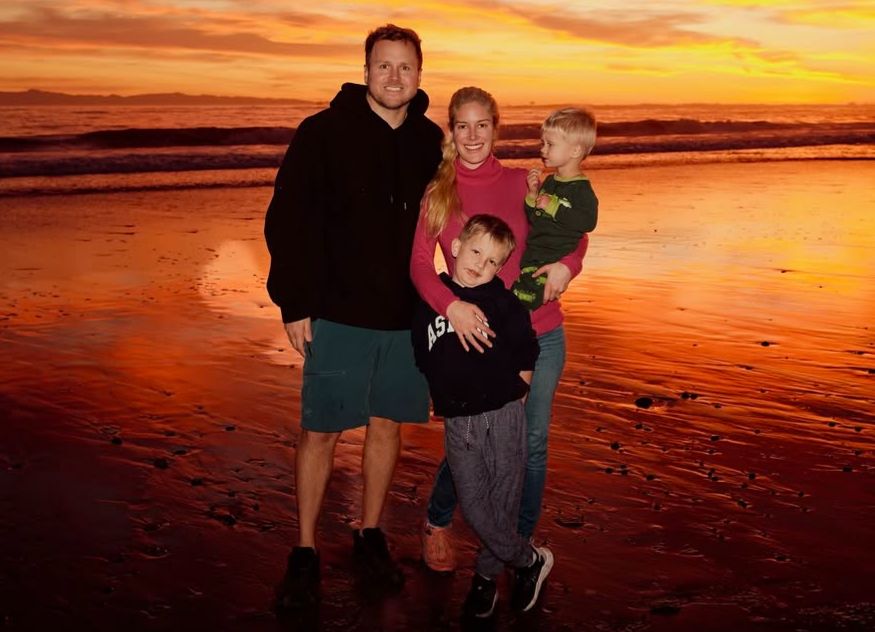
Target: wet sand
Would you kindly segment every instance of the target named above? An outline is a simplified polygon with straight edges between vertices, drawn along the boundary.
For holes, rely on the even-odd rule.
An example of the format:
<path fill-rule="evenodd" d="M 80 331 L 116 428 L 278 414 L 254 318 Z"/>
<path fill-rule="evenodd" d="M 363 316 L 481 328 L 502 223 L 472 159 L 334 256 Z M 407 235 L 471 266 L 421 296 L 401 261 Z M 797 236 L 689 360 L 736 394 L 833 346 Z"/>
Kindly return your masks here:
<path fill-rule="evenodd" d="M 875 188 L 875 164 L 868 162 L 788 162 L 608 169 L 591 173 L 603 210 L 583 272 L 566 295 L 569 358 L 556 400 L 545 508 L 539 534 L 556 552 L 557 564 L 538 610 L 518 617 L 501 601 L 495 630 L 868 630 L 875 626 L 875 455 L 873 449 L 875 394 Z M 271 596 L 294 538 L 292 463 L 296 436 L 300 361 L 288 347 L 276 311 L 262 289 L 268 262 L 260 231 L 270 189 L 246 188 L 2 199 L 0 218 L 0 411 L 0 628 L 16 630 L 92 629 L 97 630 L 448 630 L 458 628 L 458 613 L 468 586 L 475 541 L 460 519 L 454 526 L 464 568 L 449 577 L 430 574 L 418 563 L 418 532 L 433 471 L 442 453 L 442 424 L 409 428 L 383 523 L 409 580 L 402 594 L 374 602 L 355 581 L 349 555 L 359 496 L 360 431 L 343 435 L 321 524 L 324 598 L 319 611 L 279 622 L 270 611 Z"/>

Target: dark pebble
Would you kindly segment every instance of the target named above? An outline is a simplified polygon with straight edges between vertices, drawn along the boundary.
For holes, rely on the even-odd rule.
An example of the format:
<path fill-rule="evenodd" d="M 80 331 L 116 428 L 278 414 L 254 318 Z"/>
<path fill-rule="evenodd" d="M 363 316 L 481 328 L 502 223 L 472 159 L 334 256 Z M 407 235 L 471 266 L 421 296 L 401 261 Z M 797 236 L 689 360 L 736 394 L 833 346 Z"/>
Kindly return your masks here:
<path fill-rule="evenodd" d="M 761 344 L 761 346 L 766 347 L 771 346 L 769 345 L 773 344 L 768 341 L 763 341 L 759 344 Z"/>
<path fill-rule="evenodd" d="M 185 455 L 188 454 L 188 449 L 179 447 L 181 448 L 176 448 L 172 450 L 172 454 L 179 456 Z"/>
<path fill-rule="evenodd" d="M 870 368 L 869 370 L 868 368 L 868 373 L 871 374 L 875 374 L 875 368 Z"/>
<path fill-rule="evenodd" d="M 666 604 L 662 604 L 651 607 L 651 614 L 662 616 L 672 616 L 677 614 L 680 612 L 681 608 L 677 606 Z"/>
<path fill-rule="evenodd" d="M 153 466 L 159 469 L 166 469 L 169 467 L 169 463 L 167 459 L 163 458 L 157 458 L 153 460 Z"/>
<path fill-rule="evenodd" d="M 835 427 L 837 424 L 838 423 L 834 421 L 830 421 L 826 424 L 830 427 Z"/>
<path fill-rule="evenodd" d="M 619 442 L 615 441 L 610 444 L 610 448 L 613 450 L 619 450 L 621 446 L 621 445 Z"/>
<path fill-rule="evenodd" d="M 635 424 L 634 428 L 639 430 L 643 428 L 643 424 L 639 422 Z"/>
<path fill-rule="evenodd" d="M 634 402 L 637 407 L 646 409 L 651 407 L 653 403 L 653 399 L 649 397 L 639 397 Z"/>
<path fill-rule="evenodd" d="M 113 437 L 111 440 L 111 444 L 116 445 L 121 445 L 124 443 L 123 442 L 122 438 L 118 437 Z"/>
<path fill-rule="evenodd" d="M 711 435 L 710 437 L 710 441 L 715 442 L 720 440 L 722 438 L 718 435 Z"/>
<path fill-rule="evenodd" d="M 236 426 L 234 425 L 226 425 L 224 429 L 229 432 L 234 431 L 236 430 Z"/>
<path fill-rule="evenodd" d="M 572 516 L 566 517 L 561 515 L 556 517 L 554 521 L 558 525 L 562 527 L 575 529 L 577 528 L 581 528 L 584 524 L 583 516 Z"/>
<path fill-rule="evenodd" d="M 845 472 L 852 472 L 853 470 L 852 466 L 850 465 L 846 465 L 842 467 L 842 471 Z"/>
<path fill-rule="evenodd" d="M 197 477 L 196 478 L 192 478 L 190 481 L 191 486 L 202 486 L 204 482 L 205 481 L 201 478 Z"/>
<path fill-rule="evenodd" d="M 757 475 L 753 472 L 749 472 L 748 474 L 748 478 L 751 480 L 753 480 L 755 479 Z"/>
<path fill-rule="evenodd" d="M 612 467 L 609 466 L 604 469 L 605 473 L 610 474 L 612 474 L 614 470 Z"/>
<path fill-rule="evenodd" d="M 745 508 L 749 505 L 748 504 L 745 500 L 742 499 L 738 499 L 737 503 L 740 507 Z"/>
<path fill-rule="evenodd" d="M 718 409 L 722 408 L 722 404 L 720 403 L 714 403 L 713 406 L 714 408 Z"/>
<path fill-rule="evenodd" d="M 645 476 L 646 480 L 651 481 L 655 479 L 656 477 L 656 475 L 652 474 L 648 474 Z"/>
<path fill-rule="evenodd" d="M 698 398 L 698 394 L 694 392 L 689 392 L 685 391 L 681 393 L 681 398 L 685 400 L 690 399 L 694 400 Z"/>
<path fill-rule="evenodd" d="M 158 544 L 148 546 L 145 550 L 146 554 L 152 557 L 162 557 L 166 556 L 170 552 L 167 548 L 163 546 Z"/>
<path fill-rule="evenodd" d="M 854 428 L 855 432 L 861 432 L 863 428 L 860 426 L 855 426 Z"/>

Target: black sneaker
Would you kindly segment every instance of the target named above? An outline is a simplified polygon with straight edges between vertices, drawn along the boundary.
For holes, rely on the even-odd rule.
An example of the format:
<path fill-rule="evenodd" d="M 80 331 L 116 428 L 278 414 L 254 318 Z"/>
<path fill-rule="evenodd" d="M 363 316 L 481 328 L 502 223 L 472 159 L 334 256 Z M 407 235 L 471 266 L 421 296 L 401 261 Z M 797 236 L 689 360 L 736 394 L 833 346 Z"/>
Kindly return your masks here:
<path fill-rule="evenodd" d="M 288 555 L 287 569 L 283 578 L 276 590 L 276 598 L 275 605 L 278 610 L 291 610 L 309 607 L 317 603 L 319 599 L 320 567 L 318 553 L 314 548 L 306 547 L 294 547 L 292 553 Z"/>
<path fill-rule="evenodd" d="M 363 580 L 377 584 L 382 588 L 399 589 L 404 585 L 405 579 L 403 572 L 391 558 L 383 532 L 380 528 L 366 528 L 360 531 L 356 529 L 353 533 L 354 556 L 361 572 Z"/>
<path fill-rule="evenodd" d="M 498 598 L 496 582 L 475 573 L 472 580 L 472 585 L 463 605 L 463 615 L 467 617 L 473 617 L 485 619 L 492 616 Z"/>
<path fill-rule="evenodd" d="M 546 547 L 533 547 L 536 555 L 535 561 L 530 566 L 517 569 L 512 598 L 512 605 L 514 609 L 521 611 L 529 611 L 536 603 L 543 584 L 553 566 L 554 559 L 551 551 Z"/>

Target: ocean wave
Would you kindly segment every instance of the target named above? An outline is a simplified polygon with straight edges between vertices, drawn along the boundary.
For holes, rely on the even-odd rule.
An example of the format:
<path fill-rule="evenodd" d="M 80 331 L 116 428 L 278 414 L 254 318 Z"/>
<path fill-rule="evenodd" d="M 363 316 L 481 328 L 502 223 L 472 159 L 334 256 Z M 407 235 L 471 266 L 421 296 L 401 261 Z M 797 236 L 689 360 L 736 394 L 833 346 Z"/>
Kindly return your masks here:
<path fill-rule="evenodd" d="M 278 167 L 286 147 L 294 134 L 294 127 L 264 126 L 232 127 L 205 126 L 201 127 L 108 129 L 72 134 L 37 135 L 0 137 L 0 178 L 18 177 L 246 169 Z M 600 156 L 687 152 L 704 152 L 839 145 L 852 146 L 875 145 L 875 121 L 801 123 L 725 120 L 710 121 L 691 118 L 648 119 L 602 124 L 593 155 Z M 508 159 L 538 159 L 539 153 L 540 125 L 517 123 L 503 126 L 496 148 L 497 157 Z"/>
<path fill-rule="evenodd" d="M 61 175 L 0 178 L 0 198 L 81 194 L 118 193 L 141 191 L 175 191 L 222 188 L 267 187 L 272 186 L 276 172 L 275 164 L 253 168 L 239 168 L 240 162 L 232 162 L 225 168 L 213 168 L 141 172 L 136 171 Z M 727 164 L 740 163 L 786 161 L 870 161 L 875 160 L 875 145 L 824 145 L 778 148 L 729 150 L 725 151 L 659 152 L 640 154 L 625 154 L 599 155 L 586 159 L 586 170 L 591 173 L 603 169 L 630 169 L 644 167 L 723 163 Z M 504 160 L 507 166 L 527 169 L 539 164 L 539 159 L 531 157 L 517 158 L 507 155 Z"/>
<path fill-rule="evenodd" d="M 295 133 L 292 127 L 246 127 L 232 128 L 210 127 L 189 128 L 132 128 L 94 131 L 77 134 L 18 136 L 0 137 L 0 152 L 23 152 L 69 150 L 91 150 L 133 148 L 188 147 L 197 146 L 274 145 L 287 145 Z"/>
<path fill-rule="evenodd" d="M 97 150 L 174 147 L 212 147 L 258 145 L 286 146 L 294 135 L 295 127 L 220 127 L 210 126 L 182 128 L 141 128 L 111 129 L 72 134 L 13 136 L 0 137 L 0 152 L 11 153 L 68 150 Z M 598 132 L 600 141 L 607 138 L 683 136 L 697 137 L 712 136 L 734 136 L 755 137 L 760 135 L 797 137 L 811 136 L 814 141 L 819 134 L 841 135 L 849 139 L 859 136 L 871 139 L 875 129 L 874 122 L 856 122 L 813 124 L 809 123 L 784 123 L 765 121 L 706 121 L 682 118 L 668 120 L 652 119 L 600 124 Z M 540 137 L 540 124 L 510 124 L 502 127 L 500 134 L 503 140 L 531 140 L 536 142 Z"/>

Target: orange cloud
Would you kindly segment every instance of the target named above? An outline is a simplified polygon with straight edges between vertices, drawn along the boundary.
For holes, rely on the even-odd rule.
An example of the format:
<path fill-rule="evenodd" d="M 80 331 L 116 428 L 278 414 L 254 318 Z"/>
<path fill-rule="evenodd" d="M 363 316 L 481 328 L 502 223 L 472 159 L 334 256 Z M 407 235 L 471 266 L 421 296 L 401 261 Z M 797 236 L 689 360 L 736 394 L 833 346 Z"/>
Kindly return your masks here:
<path fill-rule="evenodd" d="M 354 47 L 346 44 L 308 42 L 304 43 L 273 41 L 259 34 L 250 32 L 211 32 L 209 28 L 181 25 L 166 17 L 123 17 L 105 14 L 92 17 L 69 17 L 53 9 L 36 9 L 28 19 L 0 22 L 0 39 L 32 44 L 73 46 L 80 47 L 113 45 L 124 48 L 163 48 L 216 51 L 228 54 L 288 55 L 310 57 L 341 57 L 361 49 L 360 44 Z"/>
<path fill-rule="evenodd" d="M 112 92 L 181 91 L 329 99 L 342 81 L 360 81 L 366 30 L 388 20 L 415 28 L 423 38 L 425 54 L 424 85 L 439 103 L 461 84 L 480 83 L 508 102 L 524 102 L 544 98 L 559 102 L 593 92 L 601 102 L 712 100 L 785 100 L 794 97 L 858 101 L 875 100 L 872 61 L 875 55 L 866 26 L 872 26 L 872 13 L 848 2 L 833 8 L 826 0 L 761 1 L 745 0 L 628 0 L 620 12 L 607 0 L 561 4 L 554 0 L 430 0 L 414 3 L 404 0 L 348 0 L 342 3 L 291 3 L 286 0 L 74 0 L 6 0 L 0 10 L 0 90 L 67 87 L 79 82 L 90 90 L 99 85 Z"/>

